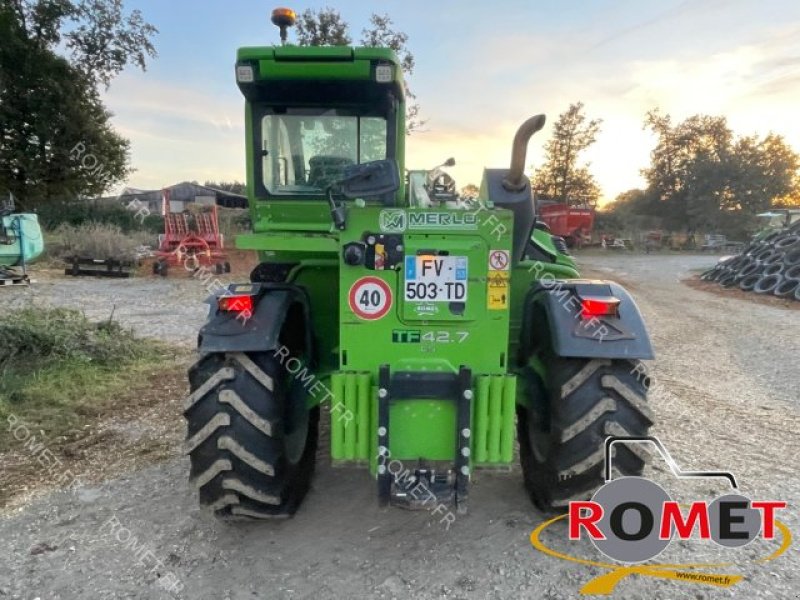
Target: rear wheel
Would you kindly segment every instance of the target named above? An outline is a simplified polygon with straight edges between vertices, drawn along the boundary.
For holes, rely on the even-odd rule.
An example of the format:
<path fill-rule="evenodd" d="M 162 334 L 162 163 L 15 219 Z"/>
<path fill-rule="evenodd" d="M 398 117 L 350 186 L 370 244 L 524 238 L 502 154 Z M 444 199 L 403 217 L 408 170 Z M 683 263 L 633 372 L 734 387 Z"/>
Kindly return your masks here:
<path fill-rule="evenodd" d="M 653 422 L 652 411 L 646 401 L 647 380 L 644 369 L 638 361 L 599 359 L 579 359 L 551 357 L 545 360 L 546 381 L 530 369 L 526 377 L 529 406 L 518 409 L 518 431 L 521 464 L 526 487 L 533 502 L 543 510 L 553 510 L 567 505 L 569 501 L 587 499 L 604 481 L 604 441 L 609 435 L 644 436 Z M 615 447 L 614 468 L 624 475 L 640 475 L 647 454 L 639 445 L 628 444 Z"/>
<path fill-rule="evenodd" d="M 216 353 L 205 355 L 189 371 L 191 394 L 187 400 L 185 414 L 188 425 L 186 448 L 191 460 L 190 479 L 199 491 L 200 504 L 213 510 L 217 516 L 262 519 L 286 517 L 295 513 L 309 488 L 314 468 L 317 440 L 319 409 L 307 409 L 305 391 L 300 380 L 290 377 L 272 352 L 258 353 Z"/>

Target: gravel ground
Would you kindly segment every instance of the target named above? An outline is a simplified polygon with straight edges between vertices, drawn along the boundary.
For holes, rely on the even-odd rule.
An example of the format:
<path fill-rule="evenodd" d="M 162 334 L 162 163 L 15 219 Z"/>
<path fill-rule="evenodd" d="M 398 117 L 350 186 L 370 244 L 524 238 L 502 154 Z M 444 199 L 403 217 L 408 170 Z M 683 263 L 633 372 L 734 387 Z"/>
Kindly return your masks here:
<path fill-rule="evenodd" d="M 562 561 L 533 550 L 527 538 L 544 516 L 529 505 L 517 469 L 504 473 L 477 473 L 472 488 L 470 514 L 458 517 L 448 531 L 435 515 L 376 507 L 374 484 L 363 471 L 330 468 L 325 451 L 321 451 L 314 488 L 294 520 L 262 524 L 222 524 L 199 510 L 186 480 L 188 461 L 177 458 L 101 484 L 40 499 L 0 520 L 1 558 L 0 599 L 169 598 L 242 600 L 248 598 L 576 598 L 582 585 L 605 570 Z M 651 366 L 654 382 L 650 398 L 659 421 L 655 431 L 684 469 L 729 469 L 737 475 L 743 492 L 753 498 L 788 500 L 791 509 L 781 516 L 793 531 L 800 531 L 795 508 L 800 500 L 796 458 L 800 453 L 797 379 L 800 372 L 800 320 L 793 311 L 700 292 L 679 283 L 693 270 L 714 264 L 714 256 L 585 256 L 580 261 L 595 274 L 621 281 L 630 287 L 650 327 L 658 356 Z M 111 305 L 118 302 L 116 317 L 144 334 L 162 336 L 191 345 L 205 310 L 185 301 L 196 282 L 145 280 L 135 283 L 85 280 L 81 282 L 42 282 L 32 294 L 40 301 L 83 307 L 91 315 L 107 316 Z M 614 597 L 635 599 L 712 598 L 798 598 L 800 563 L 795 549 L 764 565 L 752 562 L 775 547 L 762 542 L 724 553 L 709 543 L 675 542 L 659 559 L 671 563 L 709 561 L 738 563 L 719 572 L 745 575 L 745 581 L 728 589 L 634 575 L 621 580 Z M 664 484 L 676 500 L 693 500 L 726 490 L 714 481 L 679 482 L 667 476 L 663 464 L 655 459 L 646 473 Z M 557 550 L 599 561 L 600 556 L 587 542 L 567 543 L 563 523 L 549 529 L 545 539 Z M 165 592 L 163 583 L 174 575 L 183 589 Z"/>
<path fill-rule="evenodd" d="M 2 290 L 4 300 L 10 296 L 12 308 L 33 304 L 72 308 L 83 311 L 90 319 L 97 320 L 108 319 L 111 315 L 125 327 L 130 327 L 141 334 L 163 340 L 172 344 L 195 347 L 197 332 L 205 320 L 209 308 L 203 302 L 209 294 L 204 283 L 196 278 L 175 276 L 170 278 L 146 277 L 131 279 L 109 279 L 90 277 L 66 278 L 47 272 L 32 275 L 35 283 L 29 287 L 6 288 Z M 228 283 L 224 275 L 219 277 L 223 284 Z"/>

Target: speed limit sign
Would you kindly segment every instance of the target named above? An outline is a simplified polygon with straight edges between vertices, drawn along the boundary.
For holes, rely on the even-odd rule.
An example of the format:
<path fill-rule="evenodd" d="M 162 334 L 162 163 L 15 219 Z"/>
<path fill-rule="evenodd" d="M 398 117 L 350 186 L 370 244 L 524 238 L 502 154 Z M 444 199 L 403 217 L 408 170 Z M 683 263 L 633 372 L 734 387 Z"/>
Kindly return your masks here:
<path fill-rule="evenodd" d="M 392 294 L 391 289 L 386 282 L 377 277 L 368 276 L 358 279 L 351 287 L 349 293 L 349 307 L 360 319 L 371 320 L 376 320 L 385 316 L 391 307 L 392 301 Z"/>

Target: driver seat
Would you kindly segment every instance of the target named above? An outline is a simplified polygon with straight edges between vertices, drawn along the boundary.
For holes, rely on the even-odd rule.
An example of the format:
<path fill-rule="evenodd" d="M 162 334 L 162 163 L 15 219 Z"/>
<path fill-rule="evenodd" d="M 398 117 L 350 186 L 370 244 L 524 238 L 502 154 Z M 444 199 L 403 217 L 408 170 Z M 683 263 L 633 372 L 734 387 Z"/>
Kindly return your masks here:
<path fill-rule="evenodd" d="M 346 157 L 327 155 L 317 155 L 309 159 L 309 167 L 308 184 L 321 189 L 325 189 L 330 185 L 344 178 L 344 172 L 346 167 L 354 164 L 354 161 Z"/>

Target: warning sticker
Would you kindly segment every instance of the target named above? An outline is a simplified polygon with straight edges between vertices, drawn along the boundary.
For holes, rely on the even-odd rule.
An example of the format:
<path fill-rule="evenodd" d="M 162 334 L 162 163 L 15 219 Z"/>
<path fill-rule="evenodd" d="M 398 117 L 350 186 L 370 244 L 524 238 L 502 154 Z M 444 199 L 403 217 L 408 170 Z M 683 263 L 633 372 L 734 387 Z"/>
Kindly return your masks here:
<path fill-rule="evenodd" d="M 391 307 L 392 301 L 392 292 L 387 283 L 378 277 L 369 276 L 358 279 L 351 287 L 348 295 L 349 307 L 358 317 L 367 320 L 378 320 L 387 314 Z"/>
<path fill-rule="evenodd" d="M 489 270 L 496 271 L 507 271 L 509 268 L 509 252 L 505 250 L 491 250 L 489 254 Z"/>
<path fill-rule="evenodd" d="M 487 281 L 487 306 L 489 310 L 502 310 L 508 308 L 509 298 L 509 273 L 506 271 L 501 271 L 492 271 L 488 274 Z"/>

